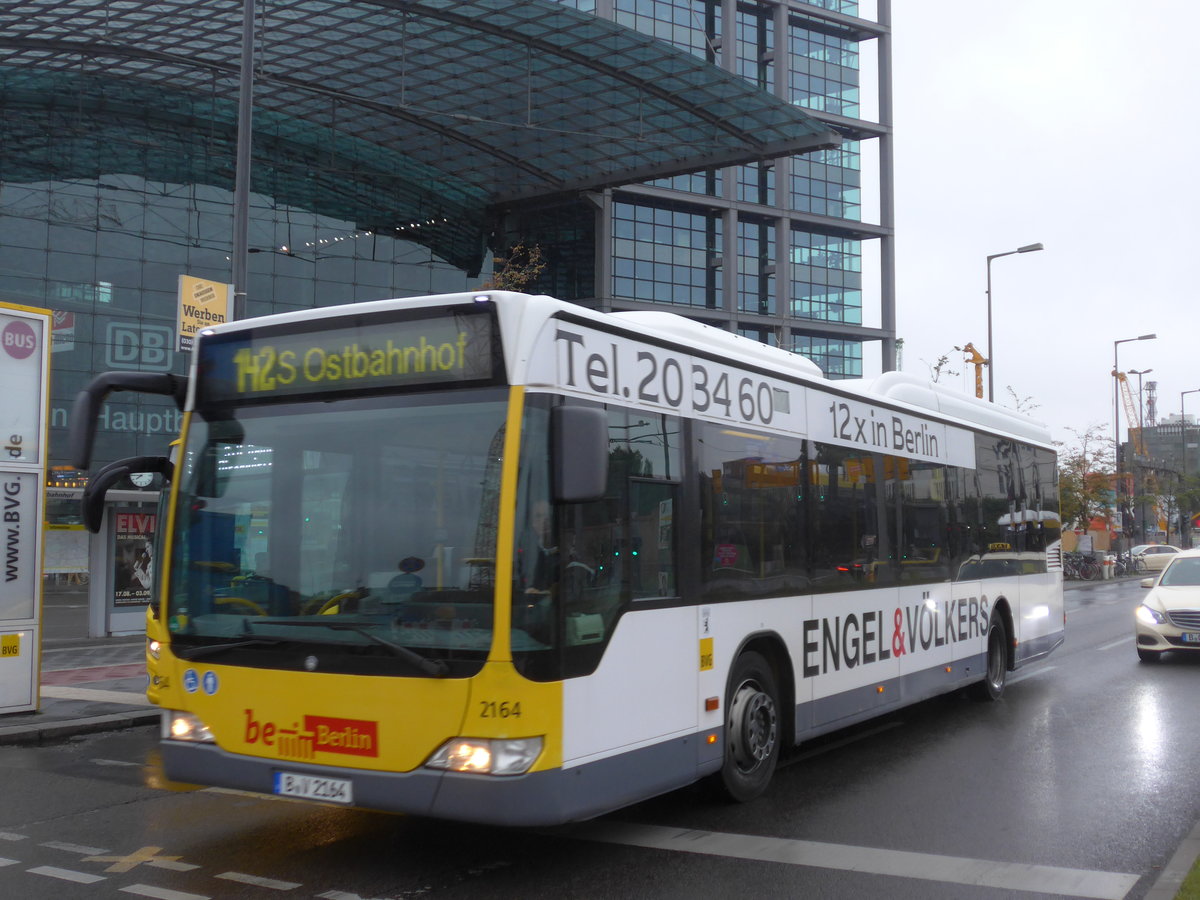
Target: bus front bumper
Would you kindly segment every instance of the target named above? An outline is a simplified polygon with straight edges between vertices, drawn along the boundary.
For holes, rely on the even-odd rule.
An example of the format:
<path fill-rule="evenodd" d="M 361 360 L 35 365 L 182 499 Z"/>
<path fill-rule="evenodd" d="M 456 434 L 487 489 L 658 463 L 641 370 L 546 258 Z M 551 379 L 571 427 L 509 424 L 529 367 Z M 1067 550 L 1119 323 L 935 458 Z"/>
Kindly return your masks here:
<path fill-rule="evenodd" d="M 165 775 L 172 781 L 276 795 L 277 773 L 346 780 L 352 785 L 354 807 L 493 825 L 518 826 L 545 826 L 584 820 L 695 781 L 703 772 L 697 763 L 697 737 L 673 740 L 572 768 L 533 772 L 518 776 L 493 776 L 420 769 L 407 773 L 385 772 L 329 766 L 316 766 L 231 753 L 214 744 L 163 739 L 160 745 Z M 710 772 L 715 766 L 710 763 L 702 768 Z"/>

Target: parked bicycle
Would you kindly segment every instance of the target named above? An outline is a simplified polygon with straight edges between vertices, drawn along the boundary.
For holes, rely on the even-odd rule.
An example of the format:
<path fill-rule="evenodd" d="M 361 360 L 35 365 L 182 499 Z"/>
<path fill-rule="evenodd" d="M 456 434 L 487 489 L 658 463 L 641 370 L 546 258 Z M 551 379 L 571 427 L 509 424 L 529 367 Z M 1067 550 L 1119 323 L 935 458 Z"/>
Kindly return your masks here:
<path fill-rule="evenodd" d="M 1063 554 L 1064 577 L 1069 579 L 1092 580 L 1097 580 L 1101 578 L 1102 572 L 1100 565 L 1089 555 L 1077 552 L 1068 552 Z"/>
<path fill-rule="evenodd" d="M 1144 559 L 1139 555 L 1134 555 L 1128 552 L 1117 554 L 1114 563 L 1114 577 L 1130 576 L 1140 574 L 1146 571 Z"/>

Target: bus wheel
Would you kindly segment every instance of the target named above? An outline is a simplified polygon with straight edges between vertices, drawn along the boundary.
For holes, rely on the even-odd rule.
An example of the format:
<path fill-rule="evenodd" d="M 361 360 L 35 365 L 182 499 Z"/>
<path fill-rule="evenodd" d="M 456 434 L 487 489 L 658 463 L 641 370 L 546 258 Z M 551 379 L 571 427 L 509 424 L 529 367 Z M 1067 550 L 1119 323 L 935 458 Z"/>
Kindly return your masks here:
<path fill-rule="evenodd" d="M 727 797 L 738 802 L 746 802 L 758 796 L 766 789 L 776 767 L 780 752 L 778 693 L 773 671 L 763 656 L 750 650 L 740 656 L 734 667 L 726 704 L 726 742 L 724 760 L 720 774 L 720 787 Z"/>
<path fill-rule="evenodd" d="M 1007 672 L 1007 650 L 1008 638 L 1007 629 L 1001 617 L 993 615 L 990 620 L 987 635 L 987 658 L 985 679 L 973 686 L 975 698 L 984 701 L 995 701 L 1002 695 L 1006 684 Z"/>

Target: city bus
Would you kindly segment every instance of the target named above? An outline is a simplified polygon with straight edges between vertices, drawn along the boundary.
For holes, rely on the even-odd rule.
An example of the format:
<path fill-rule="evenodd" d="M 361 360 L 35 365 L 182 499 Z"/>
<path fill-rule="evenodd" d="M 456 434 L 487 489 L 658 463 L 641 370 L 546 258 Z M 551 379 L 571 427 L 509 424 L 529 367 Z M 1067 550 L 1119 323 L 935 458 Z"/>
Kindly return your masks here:
<path fill-rule="evenodd" d="M 162 708 L 161 757 L 170 780 L 478 823 L 529 826 L 582 820 L 704 779 L 736 802 L 766 791 L 780 758 L 799 743 L 946 692 L 1000 698 L 1010 671 L 1049 654 L 1065 637 L 1055 455 L 1047 429 L 1023 416 L 896 372 L 865 381 L 828 380 L 807 358 L 663 311 L 600 313 L 544 296 L 484 291 L 319 308 L 216 325 L 197 334 L 189 376 L 107 372 L 80 395 L 73 412 L 72 455 L 86 468 L 100 405 L 114 389 L 171 395 L 184 413 L 174 458 L 141 457 L 109 464 L 88 487 L 93 506 L 122 473 L 147 469 L 165 477 L 155 603 L 148 612 L 149 696 Z"/>

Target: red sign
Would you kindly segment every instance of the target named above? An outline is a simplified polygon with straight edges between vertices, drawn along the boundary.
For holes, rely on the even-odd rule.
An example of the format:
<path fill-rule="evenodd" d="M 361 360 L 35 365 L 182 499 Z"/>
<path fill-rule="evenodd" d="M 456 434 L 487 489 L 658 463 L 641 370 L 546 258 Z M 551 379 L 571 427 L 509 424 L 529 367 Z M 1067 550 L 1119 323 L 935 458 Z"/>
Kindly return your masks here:
<path fill-rule="evenodd" d="M 151 599 L 153 576 L 153 544 L 156 527 L 156 514 L 128 511 L 114 514 L 114 558 L 113 602 L 116 607 L 148 603 Z"/>
<path fill-rule="evenodd" d="M 304 716 L 305 729 L 314 736 L 314 749 L 321 752 L 336 753 L 365 756 L 378 756 L 378 744 L 377 723 L 361 720 L 313 716 Z"/>
<path fill-rule="evenodd" d="M 319 716 L 304 716 L 302 729 L 297 722 L 287 727 L 268 721 L 258 722 L 252 709 L 246 709 L 244 740 L 250 744 L 261 743 L 276 750 L 280 756 L 312 761 L 318 752 L 360 756 L 379 757 L 378 723 L 371 721 Z"/>
<path fill-rule="evenodd" d="M 37 336 L 32 327 L 23 320 L 15 319 L 4 326 L 0 334 L 0 345 L 8 355 L 18 360 L 23 360 L 32 355 L 37 348 Z"/>
<path fill-rule="evenodd" d="M 720 544 L 715 547 L 714 559 L 715 565 L 719 567 L 729 567 L 736 563 L 739 555 L 738 548 L 735 544 Z"/>

